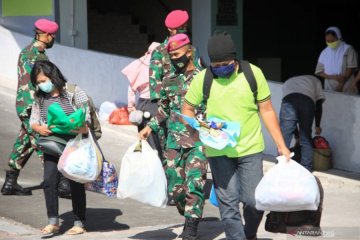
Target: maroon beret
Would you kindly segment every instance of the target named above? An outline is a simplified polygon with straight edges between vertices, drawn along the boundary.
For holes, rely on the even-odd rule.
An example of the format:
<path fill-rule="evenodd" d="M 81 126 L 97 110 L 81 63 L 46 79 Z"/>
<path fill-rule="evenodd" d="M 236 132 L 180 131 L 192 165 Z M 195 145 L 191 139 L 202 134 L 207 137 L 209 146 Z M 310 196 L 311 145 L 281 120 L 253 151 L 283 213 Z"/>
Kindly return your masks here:
<path fill-rule="evenodd" d="M 185 24 L 188 21 L 189 17 L 187 11 L 183 10 L 174 10 L 168 14 L 165 20 L 165 25 L 167 28 L 174 29 L 178 28 Z"/>
<path fill-rule="evenodd" d="M 34 23 L 35 28 L 45 33 L 49 33 L 52 34 L 56 33 L 59 27 L 57 23 L 53 21 L 46 19 L 43 18 L 38 20 Z"/>

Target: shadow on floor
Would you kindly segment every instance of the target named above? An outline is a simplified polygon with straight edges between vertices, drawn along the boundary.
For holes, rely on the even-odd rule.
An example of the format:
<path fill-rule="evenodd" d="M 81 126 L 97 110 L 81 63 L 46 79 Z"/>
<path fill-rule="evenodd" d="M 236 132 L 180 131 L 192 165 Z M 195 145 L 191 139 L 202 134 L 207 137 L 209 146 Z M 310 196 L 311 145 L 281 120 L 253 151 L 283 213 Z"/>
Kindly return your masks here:
<path fill-rule="evenodd" d="M 86 230 L 89 232 L 103 232 L 107 231 L 126 230 L 130 228 L 128 225 L 116 222 L 116 217 L 122 215 L 122 212 L 118 209 L 114 209 L 92 208 L 86 208 Z M 63 221 L 60 231 L 64 232 L 71 228 L 74 220 L 72 210 L 59 216 Z"/>
<path fill-rule="evenodd" d="M 203 218 L 200 223 L 198 229 L 198 240 L 209 240 L 214 239 L 224 232 L 221 223 L 218 218 L 212 217 L 208 217 L 210 218 Z M 176 239 L 179 237 L 177 233 L 173 230 L 180 227 L 182 230 L 183 224 L 178 224 L 166 228 L 149 231 L 143 232 L 130 237 L 130 239 L 152 239 L 171 240 Z M 178 234 L 181 234 L 181 230 L 180 233 Z"/>

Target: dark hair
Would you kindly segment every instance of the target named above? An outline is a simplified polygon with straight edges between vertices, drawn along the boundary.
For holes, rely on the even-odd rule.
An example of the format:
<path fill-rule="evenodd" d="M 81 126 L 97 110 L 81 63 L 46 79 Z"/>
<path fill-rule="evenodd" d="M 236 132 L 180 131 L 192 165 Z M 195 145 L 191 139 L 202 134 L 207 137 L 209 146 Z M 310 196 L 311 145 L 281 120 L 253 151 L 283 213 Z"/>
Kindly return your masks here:
<path fill-rule="evenodd" d="M 41 73 L 42 73 L 49 78 L 52 83 L 53 83 L 55 88 L 59 91 L 60 95 L 63 95 L 64 89 L 65 86 L 67 81 L 60 71 L 56 65 L 49 61 L 36 61 L 34 65 L 30 74 L 31 81 L 34 86 L 38 85 L 37 84 L 37 76 Z M 46 94 L 37 87 L 36 89 L 35 96 L 39 98 L 43 98 Z"/>

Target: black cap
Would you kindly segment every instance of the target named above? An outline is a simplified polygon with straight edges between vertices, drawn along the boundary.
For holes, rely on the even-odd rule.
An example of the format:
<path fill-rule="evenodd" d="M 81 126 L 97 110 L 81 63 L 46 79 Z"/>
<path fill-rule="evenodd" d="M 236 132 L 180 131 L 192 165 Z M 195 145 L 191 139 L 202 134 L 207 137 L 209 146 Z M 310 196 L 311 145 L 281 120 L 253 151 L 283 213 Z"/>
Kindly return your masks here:
<path fill-rule="evenodd" d="M 211 62 L 220 62 L 224 61 L 233 60 L 236 58 L 236 51 L 234 43 L 231 37 L 231 35 L 226 32 L 221 32 L 217 31 L 209 38 L 208 43 L 208 55 L 210 59 Z"/>

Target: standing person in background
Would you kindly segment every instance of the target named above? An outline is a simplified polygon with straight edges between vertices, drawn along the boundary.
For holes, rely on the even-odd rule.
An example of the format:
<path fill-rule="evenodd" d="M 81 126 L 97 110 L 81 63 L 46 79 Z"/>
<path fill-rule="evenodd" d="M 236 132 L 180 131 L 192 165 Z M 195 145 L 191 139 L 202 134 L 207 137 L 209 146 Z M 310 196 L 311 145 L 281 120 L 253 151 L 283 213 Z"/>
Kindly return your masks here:
<path fill-rule="evenodd" d="M 31 82 L 30 77 L 30 73 L 36 60 L 48 60 L 44 50 L 52 47 L 55 40 L 55 35 L 58 29 L 58 23 L 45 19 L 39 19 L 34 24 L 35 30 L 35 36 L 31 44 L 26 47 L 20 52 L 17 69 L 18 73 L 18 81 L 16 101 L 16 111 L 21 123 L 20 131 L 15 141 L 12 152 L 10 154 L 8 162 L 9 167 L 6 171 L 6 178 L 0 193 L 4 195 L 32 195 L 31 190 L 22 188 L 17 182 L 20 171 L 24 167 L 34 151 L 36 151 L 39 158 L 43 162 L 43 156 L 42 152 L 37 150 L 36 143 L 36 134 L 31 128 L 29 123 L 34 97 L 35 87 Z"/>
<path fill-rule="evenodd" d="M 67 116 L 77 109 L 82 108 L 86 110 L 86 122 L 90 122 L 90 114 L 88 106 L 88 98 L 85 92 L 76 86 L 74 93 L 67 91 L 66 84 L 66 80 L 58 68 L 52 63 L 48 61 L 37 61 L 35 64 L 31 73 L 31 81 L 36 88 L 35 93 L 35 98 L 30 119 L 30 127 L 41 136 L 48 136 L 53 134 L 51 130 L 52 126 L 48 126 L 47 115 L 49 106 L 54 103 L 58 103 Z M 54 156 L 44 153 L 44 193 L 48 220 L 48 224 L 40 231 L 44 234 L 51 234 L 58 233 L 60 228 L 59 223 L 59 217 L 58 184 L 60 176 L 57 166 L 59 160 L 59 156 Z M 84 224 L 85 220 L 86 203 L 85 185 L 69 179 L 72 198 L 72 203 L 74 218 L 74 226 L 65 233 L 71 235 L 81 234 L 85 232 Z M 81 134 L 89 134 L 88 126 L 84 123 L 84 127 L 77 129 L 73 129 L 72 133 Z M 57 134 L 63 138 L 68 140 L 76 136 L 65 134 Z"/>
<path fill-rule="evenodd" d="M 324 88 L 325 90 L 335 92 L 342 92 L 352 94 L 356 94 L 357 90 L 354 86 L 354 72 L 358 66 L 357 58 L 357 54 L 354 48 L 350 45 L 343 41 L 341 33 L 339 28 L 333 26 L 326 29 L 325 34 L 325 39 L 327 46 L 321 53 L 316 67 L 315 74 L 325 79 Z"/>
<path fill-rule="evenodd" d="M 144 56 L 132 62 L 123 69 L 122 72 L 128 79 L 130 83 L 128 89 L 128 110 L 130 114 L 129 119 L 133 124 L 137 125 L 138 131 L 139 132 L 144 128 L 152 116 L 156 115 L 158 108 L 158 103 L 150 101 L 149 78 L 149 67 L 151 54 L 156 47 L 161 44 L 154 42 L 149 46 L 148 50 Z M 149 144 L 153 149 L 157 151 L 159 157 L 162 161 L 163 156 L 163 152 L 158 135 L 153 131 L 147 140 Z M 136 93 L 138 93 L 139 97 L 136 103 Z"/>
<path fill-rule="evenodd" d="M 314 119 L 315 117 L 315 132 L 317 135 L 321 134 L 321 129 L 320 125 L 322 114 L 322 105 L 325 100 L 320 79 L 310 75 L 303 75 L 290 78 L 283 84 L 283 97 L 280 112 L 280 127 L 287 147 L 289 148 L 291 143 L 292 138 L 299 124 L 299 141 L 301 149 L 301 157 L 300 164 L 311 172 L 313 171 L 313 157 L 312 134 L 312 128 Z"/>
<path fill-rule="evenodd" d="M 262 163 L 263 159 L 264 141 L 261 126 L 260 116 L 277 146 L 279 154 L 284 154 L 288 160 L 290 153 L 286 146 L 282 136 L 275 112 L 272 105 L 270 89 L 262 72 L 258 67 L 250 64 L 257 86 L 257 93 L 255 97 L 243 72 L 240 64 L 236 59 L 236 52 L 235 45 L 230 35 L 225 32 L 215 32 L 208 42 L 208 53 L 211 63 L 210 69 L 214 76 L 207 102 L 207 118 L 215 117 L 225 121 L 238 122 L 240 126 L 240 135 L 237 139 L 236 147 L 229 146 L 219 150 L 206 146 L 205 152 L 211 168 L 215 191 L 218 201 L 221 218 L 227 239 L 256 239 L 257 230 L 264 213 L 255 209 L 255 189 L 263 175 Z M 194 117 L 196 107 L 204 101 L 204 92 L 205 70 L 195 76 L 185 96 L 182 112 L 185 116 Z M 242 221 L 239 206 L 241 201 L 244 205 L 244 213 L 245 227 Z"/>
<path fill-rule="evenodd" d="M 161 89 L 163 78 L 167 74 L 171 71 L 171 63 L 169 54 L 167 50 L 167 46 L 169 37 L 168 36 L 153 52 L 151 56 L 150 65 L 149 79 L 150 87 L 150 97 L 151 101 L 157 103 L 162 96 Z M 189 19 L 189 13 L 185 10 L 175 10 L 170 12 L 167 16 L 165 20 L 165 26 L 169 32 L 169 36 L 172 36 L 179 33 L 188 33 L 188 28 L 187 24 Z M 166 154 L 166 135 L 167 131 L 166 126 L 166 122 L 163 122 L 159 127 L 158 132 L 157 132 L 164 154 Z M 197 51 L 195 47 L 192 47 L 192 56 L 194 64 L 198 68 L 202 67 L 200 59 Z M 169 198 L 168 205 L 176 205 L 170 194 Z M 162 156 L 162 160 L 166 159 L 166 156 Z"/>
<path fill-rule="evenodd" d="M 165 168 L 168 181 L 168 190 L 174 198 L 178 212 L 186 218 L 182 235 L 182 239 L 187 240 L 195 240 L 197 237 L 197 230 L 199 222 L 202 217 L 205 202 L 204 187 L 206 179 L 207 167 L 208 162 L 203 152 L 203 145 L 199 138 L 198 132 L 190 127 L 189 125 L 185 126 L 181 121 L 180 113 L 184 98 L 190 84 L 194 76 L 202 70 L 193 63 L 194 59 L 192 46 L 187 35 L 183 34 L 177 34 L 170 37 L 168 42 L 167 49 L 169 53 L 171 64 L 171 69 L 164 77 L 162 81 L 161 92 L 161 97 L 159 101 L 159 108 L 157 113 L 139 134 L 140 139 L 146 139 L 152 131 L 158 131 L 159 126 L 163 123 L 167 123 L 168 135 L 167 133 Z M 199 114 L 203 113 L 203 109 L 199 107 Z"/>

